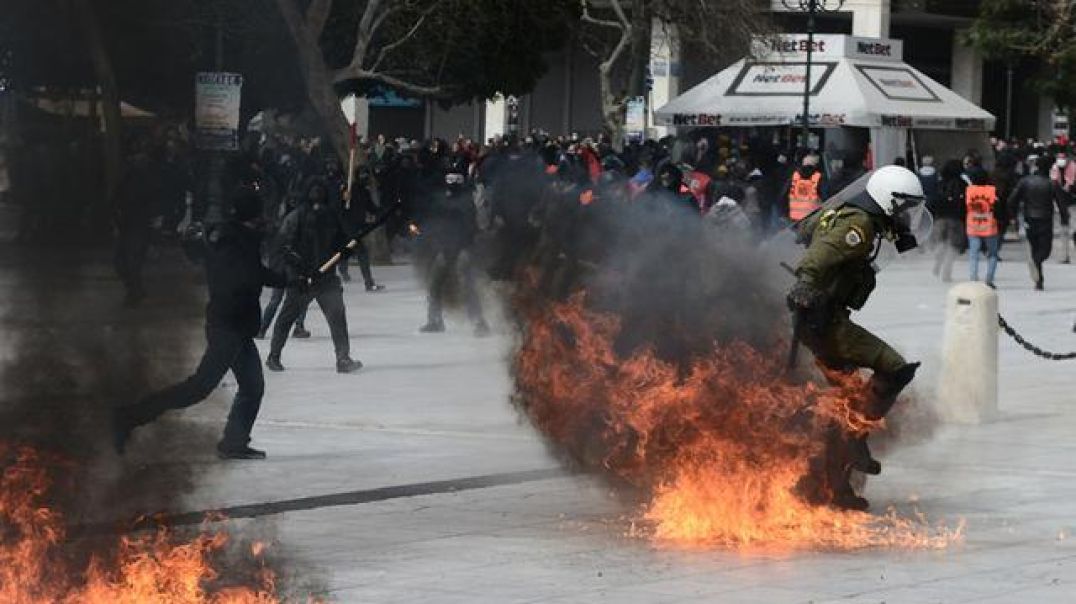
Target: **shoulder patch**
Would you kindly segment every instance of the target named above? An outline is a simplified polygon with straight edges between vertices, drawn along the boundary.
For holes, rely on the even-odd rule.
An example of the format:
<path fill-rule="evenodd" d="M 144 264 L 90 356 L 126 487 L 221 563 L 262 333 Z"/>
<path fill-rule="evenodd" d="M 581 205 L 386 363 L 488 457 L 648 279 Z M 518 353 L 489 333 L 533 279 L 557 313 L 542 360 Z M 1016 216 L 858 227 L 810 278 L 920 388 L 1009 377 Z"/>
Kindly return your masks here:
<path fill-rule="evenodd" d="M 855 247 L 863 243 L 865 239 L 864 235 L 858 226 L 851 226 L 845 236 L 845 242 L 850 247 Z"/>

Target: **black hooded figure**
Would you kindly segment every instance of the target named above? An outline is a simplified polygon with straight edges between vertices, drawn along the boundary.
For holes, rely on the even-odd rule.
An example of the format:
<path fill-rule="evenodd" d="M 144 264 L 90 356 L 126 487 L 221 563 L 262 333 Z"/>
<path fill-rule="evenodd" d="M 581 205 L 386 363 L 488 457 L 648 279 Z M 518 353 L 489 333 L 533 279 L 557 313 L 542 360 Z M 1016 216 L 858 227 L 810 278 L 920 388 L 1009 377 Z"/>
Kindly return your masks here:
<path fill-rule="evenodd" d="M 444 332 L 443 307 L 448 287 L 454 274 L 461 288 L 468 317 L 475 325 L 475 336 L 489 335 L 490 329 L 484 317 L 481 303 L 475 280 L 474 264 L 470 252 L 477 233 L 477 212 L 465 174 L 466 166 L 454 166 L 445 171 L 442 192 L 432 194 L 426 203 L 417 208 L 413 218 L 418 231 L 420 250 L 427 268 L 429 282 L 427 323 L 419 329 L 424 333 Z"/>
<path fill-rule="evenodd" d="M 259 327 L 260 313 L 259 299 L 263 285 L 282 287 L 286 285 L 286 277 L 263 266 L 260 253 L 262 210 L 262 202 L 257 193 L 247 190 L 233 197 L 230 220 L 210 230 L 202 243 L 208 282 L 209 300 L 206 311 L 207 348 L 194 374 L 181 382 L 149 395 L 137 403 L 117 409 L 113 421 L 115 447 L 121 455 L 133 430 L 137 427 L 151 422 L 168 410 L 190 407 L 209 396 L 229 370 L 235 375 L 238 386 L 222 439 L 216 448 L 223 459 L 262 459 L 266 453 L 249 446 L 250 434 L 259 410 L 264 390 L 264 383 L 259 354 L 253 339 Z"/>
<path fill-rule="evenodd" d="M 316 300 L 327 320 L 335 351 L 337 371 L 341 373 L 354 372 L 362 367 L 361 363 L 350 358 L 350 347 L 345 308 L 342 294 L 343 288 L 339 277 L 332 273 L 321 275 L 317 270 L 338 251 L 342 250 L 347 240 L 344 223 L 338 208 L 331 205 L 326 184 L 322 179 L 314 178 L 308 183 L 306 194 L 294 210 L 284 218 L 280 232 L 281 253 L 290 277 L 299 284 L 308 277 L 316 277 L 304 285 L 290 287 L 286 293 L 280 314 L 275 323 L 266 365 L 272 371 L 282 371 L 281 354 L 293 324 L 310 303 Z"/>

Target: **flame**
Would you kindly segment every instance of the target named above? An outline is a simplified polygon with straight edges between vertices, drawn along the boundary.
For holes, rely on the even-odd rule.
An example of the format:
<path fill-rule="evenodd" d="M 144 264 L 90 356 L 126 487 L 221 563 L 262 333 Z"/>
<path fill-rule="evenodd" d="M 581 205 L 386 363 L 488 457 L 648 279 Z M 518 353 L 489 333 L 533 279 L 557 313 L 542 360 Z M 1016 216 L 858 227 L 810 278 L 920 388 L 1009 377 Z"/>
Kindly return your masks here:
<path fill-rule="evenodd" d="M 810 505 L 797 496 L 797 482 L 810 471 L 810 460 L 821 453 L 825 434 L 835 425 L 848 434 L 862 434 L 881 425 L 859 414 L 866 382 L 857 374 L 826 373 L 828 384 L 794 384 L 785 378 L 781 354 L 765 354 L 740 341 L 713 347 L 712 353 L 684 368 L 656 357 L 652 350 L 638 349 L 624 359 L 613 347 L 620 329 L 618 318 L 586 308 L 584 292 L 565 302 L 522 305 L 525 330 L 515 364 L 520 406 L 545 435 L 585 466 L 596 467 L 644 491 L 650 497 L 635 525 L 658 543 L 680 546 L 719 546 L 738 549 L 852 549 L 868 547 L 943 547 L 961 538 L 963 526 L 953 530 L 929 524 L 923 517 L 903 518 L 891 511 L 879 516 Z"/>
<path fill-rule="evenodd" d="M 166 526 L 121 536 L 107 554 L 95 553 L 82 563 L 72 551 L 63 515 L 47 504 L 53 485 L 48 468 L 57 464 L 31 447 L 0 444 L 0 458 L 3 464 L 0 480 L 0 602 L 26 604 L 177 604 L 266 604 L 278 602 L 275 573 L 263 561 L 264 544 L 256 544 L 253 550 L 253 571 L 243 579 L 246 585 L 232 585 L 223 578 L 218 564 L 232 538 L 225 532 L 204 527 L 193 539 L 183 541 Z"/>

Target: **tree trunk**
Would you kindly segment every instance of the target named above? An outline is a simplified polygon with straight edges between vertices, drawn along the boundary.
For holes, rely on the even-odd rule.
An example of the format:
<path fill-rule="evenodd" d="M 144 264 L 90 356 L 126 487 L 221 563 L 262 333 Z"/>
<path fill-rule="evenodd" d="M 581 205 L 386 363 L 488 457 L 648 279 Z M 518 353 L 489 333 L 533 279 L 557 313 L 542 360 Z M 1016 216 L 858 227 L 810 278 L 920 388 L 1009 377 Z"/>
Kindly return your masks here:
<path fill-rule="evenodd" d="M 293 38 L 306 84 L 308 98 L 324 129 L 345 171 L 348 167 L 350 143 L 349 126 L 334 85 L 333 75 L 325 64 L 317 35 L 307 28 L 294 0 L 277 0 L 277 4 Z M 366 242 L 372 261 L 379 264 L 391 263 L 391 255 L 383 227 L 366 237 Z"/>
<path fill-rule="evenodd" d="M 106 206 L 111 204 L 120 181 L 122 168 L 122 119 L 118 89 L 112 64 L 107 52 L 97 16 L 87 0 L 71 0 L 73 6 L 83 27 L 83 32 L 98 83 L 100 87 L 104 128 L 103 138 L 104 146 L 104 177 Z"/>
<path fill-rule="evenodd" d="M 629 49 L 630 73 L 627 85 L 627 96 L 631 98 L 645 95 L 645 84 L 651 49 L 651 32 L 652 28 L 650 11 L 646 8 L 650 5 L 642 0 L 634 0 L 631 14 L 632 20 L 632 34 Z"/>
<path fill-rule="evenodd" d="M 333 78 L 324 60 L 316 33 L 310 32 L 294 0 L 275 0 L 280 12 L 292 36 L 299 58 L 300 67 L 305 80 L 308 98 L 343 166 L 347 166 L 349 151 L 349 127 L 339 99 L 335 90 Z"/>
<path fill-rule="evenodd" d="M 602 115 L 604 128 L 608 131 L 613 148 L 618 151 L 622 149 L 625 136 L 624 129 L 625 116 L 623 99 L 619 98 L 613 91 L 612 67 L 604 65 L 599 68 L 599 75 L 600 97 L 602 101 Z"/>

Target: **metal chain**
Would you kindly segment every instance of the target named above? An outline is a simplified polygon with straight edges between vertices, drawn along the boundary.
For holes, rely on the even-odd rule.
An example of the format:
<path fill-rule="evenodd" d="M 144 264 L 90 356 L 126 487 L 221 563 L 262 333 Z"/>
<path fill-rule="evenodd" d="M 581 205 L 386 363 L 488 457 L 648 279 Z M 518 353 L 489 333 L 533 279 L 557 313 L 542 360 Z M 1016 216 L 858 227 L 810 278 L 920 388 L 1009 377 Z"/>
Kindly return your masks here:
<path fill-rule="evenodd" d="M 1033 354 L 1039 357 L 1051 360 L 1067 360 L 1076 359 L 1076 352 L 1062 353 L 1055 353 L 1044 350 L 1024 339 L 999 313 L 998 318 L 1001 329 L 1021 346 Z"/>

